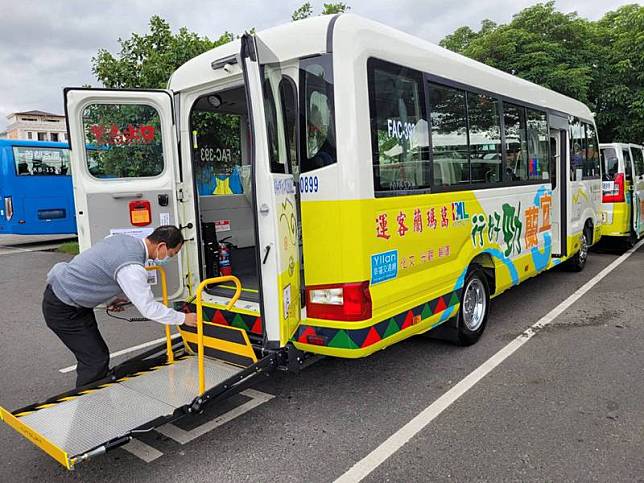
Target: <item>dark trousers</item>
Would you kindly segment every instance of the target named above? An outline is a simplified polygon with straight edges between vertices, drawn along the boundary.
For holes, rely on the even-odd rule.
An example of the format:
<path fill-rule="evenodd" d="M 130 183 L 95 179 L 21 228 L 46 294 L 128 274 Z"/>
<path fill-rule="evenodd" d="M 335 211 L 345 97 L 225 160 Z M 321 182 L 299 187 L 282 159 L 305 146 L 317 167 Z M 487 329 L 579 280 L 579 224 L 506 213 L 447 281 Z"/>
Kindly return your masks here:
<path fill-rule="evenodd" d="M 77 360 L 77 375 L 76 386 L 80 387 L 100 379 L 107 375 L 109 367 L 109 350 L 99 331 L 93 309 L 69 306 L 58 299 L 51 288 L 47 286 L 44 293 L 42 305 L 43 314 L 47 325 L 74 354 Z"/>

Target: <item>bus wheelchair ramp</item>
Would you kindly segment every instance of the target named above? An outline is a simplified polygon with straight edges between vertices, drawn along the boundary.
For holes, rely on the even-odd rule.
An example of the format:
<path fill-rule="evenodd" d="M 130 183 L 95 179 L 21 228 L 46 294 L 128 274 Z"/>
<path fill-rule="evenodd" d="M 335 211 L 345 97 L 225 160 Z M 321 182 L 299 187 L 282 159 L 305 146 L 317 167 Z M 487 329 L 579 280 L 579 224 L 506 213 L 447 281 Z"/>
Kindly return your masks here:
<path fill-rule="evenodd" d="M 259 360 L 246 332 L 238 328 L 203 324 L 200 290 L 197 297 L 198 329 L 182 326 L 180 330 L 182 338 L 173 348 L 169 334 L 167 343 L 127 361 L 113 369 L 113 376 L 88 386 L 77 389 L 12 412 L 0 407 L 0 419 L 44 451 L 68 469 L 72 469 L 76 464 L 127 443 L 138 433 L 146 432 L 202 410 L 206 404 L 223 399 L 248 387 L 258 375 L 270 373 L 281 361 L 279 352 L 269 352 Z"/>

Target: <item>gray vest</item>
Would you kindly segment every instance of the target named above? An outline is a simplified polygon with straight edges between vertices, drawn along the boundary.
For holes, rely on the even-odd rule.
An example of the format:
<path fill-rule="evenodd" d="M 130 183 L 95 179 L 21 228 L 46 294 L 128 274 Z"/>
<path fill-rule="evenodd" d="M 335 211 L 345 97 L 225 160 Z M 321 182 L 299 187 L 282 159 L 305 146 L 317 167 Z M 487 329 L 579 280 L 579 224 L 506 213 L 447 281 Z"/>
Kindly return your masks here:
<path fill-rule="evenodd" d="M 75 257 L 68 263 L 64 262 L 56 264 L 47 275 L 47 281 L 51 286 L 54 293 L 61 301 L 68 305 L 91 308 L 106 302 L 123 292 L 116 280 L 117 273 L 122 267 L 132 264 L 145 265 L 146 259 L 146 250 L 142 240 L 126 235 L 115 235 L 104 239 Z"/>

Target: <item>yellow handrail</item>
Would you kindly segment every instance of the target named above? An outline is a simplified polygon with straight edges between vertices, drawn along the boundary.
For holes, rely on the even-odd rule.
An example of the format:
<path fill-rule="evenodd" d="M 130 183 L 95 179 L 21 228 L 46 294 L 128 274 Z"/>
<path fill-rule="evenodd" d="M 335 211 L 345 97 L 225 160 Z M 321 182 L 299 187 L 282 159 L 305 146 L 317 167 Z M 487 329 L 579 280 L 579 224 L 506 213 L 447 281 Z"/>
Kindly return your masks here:
<path fill-rule="evenodd" d="M 234 295 L 226 306 L 226 310 L 230 310 L 240 297 L 242 289 L 240 280 L 236 277 L 231 275 L 210 278 L 203 280 L 198 287 L 196 293 L 196 298 L 195 302 L 197 313 L 197 333 L 198 355 L 199 381 L 199 395 L 203 395 L 205 391 L 204 353 L 203 313 L 202 296 L 203 290 L 209 285 L 230 281 L 235 282 L 236 290 Z"/>
<path fill-rule="evenodd" d="M 168 294 L 167 291 L 167 279 L 165 271 L 161 266 L 147 266 L 145 270 L 152 271 L 156 271 L 160 273 L 161 280 L 162 294 L 162 298 L 164 306 L 169 306 Z M 172 348 L 171 327 L 167 323 L 165 327 L 166 341 L 167 359 L 168 363 L 174 363 L 174 356 Z"/>

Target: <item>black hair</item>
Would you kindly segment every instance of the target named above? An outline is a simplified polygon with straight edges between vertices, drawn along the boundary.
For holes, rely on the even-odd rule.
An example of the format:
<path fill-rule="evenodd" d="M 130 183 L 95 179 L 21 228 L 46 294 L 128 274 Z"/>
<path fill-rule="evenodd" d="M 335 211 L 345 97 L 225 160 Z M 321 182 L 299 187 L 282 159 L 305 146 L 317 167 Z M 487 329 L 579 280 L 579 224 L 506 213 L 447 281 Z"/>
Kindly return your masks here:
<path fill-rule="evenodd" d="M 147 238 L 153 243 L 157 244 L 162 242 L 166 244 L 168 248 L 173 249 L 184 244 L 184 239 L 180 229 L 172 225 L 164 225 L 156 228 Z"/>

